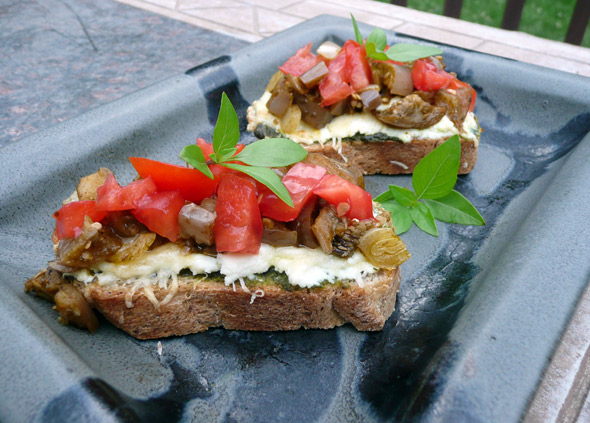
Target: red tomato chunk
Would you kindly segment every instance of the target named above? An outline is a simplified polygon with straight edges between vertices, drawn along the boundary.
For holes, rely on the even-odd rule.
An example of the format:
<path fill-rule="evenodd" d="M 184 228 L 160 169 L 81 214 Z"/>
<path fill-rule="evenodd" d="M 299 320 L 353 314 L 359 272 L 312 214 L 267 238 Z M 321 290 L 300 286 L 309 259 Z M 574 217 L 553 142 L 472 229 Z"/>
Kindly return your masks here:
<path fill-rule="evenodd" d="M 295 55 L 290 58 L 281 66 L 279 68 L 282 72 L 286 74 L 290 74 L 298 77 L 317 64 L 321 60 L 315 54 L 311 53 L 312 43 L 310 42 L 305 46 L 296 51 Z"/>
<path fill-rule="evenodd" d="M 349 182 L 338 176 L 329 174 L 325 176 L 319 184 L 313 190 L 314 193 L 336 207 L 337 210 L 346 210 L 343 214 L 349 218 L 361 220 L 373 218 L 373 207 L 371 195 L 360 187 Z"/>
<path fill-rule="evenodd" d="M 369 85 L 372 81 L 371 69 L 366 56 L 366 52 L 364 46 L 360 46 L 356 41 L 348 40 L 344 45 L 343 49 L 346 57 L 346 64 L 345 69 L 347 80 L 354 90 L 358 91 Z"/>
<path fill-rule="evenodd" d="M 128 210 L 136 208 L 142 198 L 146 195 L 156 192 L 157 188 L 150 176 L 145 179 L 135 181 L 124 187 L 120 187 L 113 175 L 109 175 L 105 183 L 97 189 L 96 209 L 102 211 L 117 211 Z"/>
<path fill-rule="evenodd" d="M 83 225 L 85 216 L 89 216 L 93 222 L 99 222 L 106 216 L 106 212 L 102 211 L 97 211 L 95 201 L 74 201 L 63 206 L 52 215 L 56 220 L 56 232 L 58 239 L 67 238 L 73 238 L 81 234 L 81 229 Z"/>
<path fill-rule="evenodd" d="M 236 252 L 252 254 L 257 254 L 260 248 L 263 229 L 262 221 L 258 204 L 255 184 L 243 177 L 229 173 L 222 177 L 217 190 L 216 217 L 214 229 L 216 248 L 218 252 Z"/>
<path fill-rule="evenodd" d="M 322 179 L 326 174 L 326 169 L 320 166 L 302 163 L 297 163 L 287 172 L 282 181 L 289 192 L 294 203 L 294 207 L 289 206 L 270 190 L 266 190 L 262 195 L 260 203 L 260 208 L 262 215 L 283 222 L 291 221 L 297 218 L 305 204 L 310 200 L 313 194 L 313 189 Z"/>
<path fill-rule="evenodd" d="M 131 212 L 137 220 L 147 226 L 149 230 L 174 242 L 178 236 L 178 215 L 185 202 L 180 193 L 176 191 L 168 191 L 166 192 L 158 192 L 144 196 L 140 201 L 137 208 Z"/>

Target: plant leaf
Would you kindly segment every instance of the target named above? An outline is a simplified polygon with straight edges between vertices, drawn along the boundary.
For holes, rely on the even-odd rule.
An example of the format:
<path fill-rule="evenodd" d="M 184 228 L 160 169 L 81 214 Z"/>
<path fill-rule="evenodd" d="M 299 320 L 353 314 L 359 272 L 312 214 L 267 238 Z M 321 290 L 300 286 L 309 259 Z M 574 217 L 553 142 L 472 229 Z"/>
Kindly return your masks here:
<path fill-rule="evenodd" d="M 392 196 L 397 202 L 403 206 L 407 207 L 415 205 L 417 203 L 418 199 L 414 193 L 409 189 L 393 185 L 389 185 L 389 190 Z"/>
<path fill-rule="evenodd" d="M 212 160 L 217 163 L 222 163 L 229 160 L 234 155 L 237 150 L 236 148 L 232 148 L 230 149 L 221 151 L 217 153 L 212 153 L 210 156 L 211 160 Z"/>
<path fill-rule="evenodd" d="M 215 179 L 213 174 L 206 163 L 206 159 L 202 150 L 199 146 L 193 144 L 184 147 L 179 155 L 181 159 L 185 161 L 190 165 L 204 174 L 211 179 Z"/>
<path fill-rule="evenodd" d="M 352 13 L 350 14 L 354 29 L 355 37 L 357 42 L 362 45 L 363 41 L 363 38 L 361 33 L 357 25 L 356 21 Z"/>
<path fill-rule="evenodd" d="M 295 206 L 288 191 L 277 174 L 267 167 L 247 166 L 234 163 L 223 163 L 223 166 L 245 173 L 266 186 L 270 189 L 282 200 L 291 207 Z"/>
<path fill-rule="evenodd" d="M 391 219 L 394 226 L 396 234 L 399 235 L 406 232 L 411 227 L 412 223 L 412 219 L 410 213 L 410 209 L 399 204 L 395 200 L 392 200 L 381 203 L 382 207 L 390 213 Z"/>
<path fill-rule="evenodd" d="M 399 43 L 390 47 L 385 53 L 389 59 L 402 62 L 410 62 L 418 59 L 435 55 L 441 55 L 443 51 L 436 47 L 416 44 Z"/>
<path fill-rule="evenodd" d="M 377 60 L 381 60 L 384 61 L 389 60 L 388 56 L 382 51 L 378 50 L 374 43 L 366 41 L 365 46 L 365 50 L 368 58 L 369 57 Z"/>
<path fill-rule="evenodd" d="M 374 28 L 368 37 L 366 42 L 374 43 L 377 50 L 382 52 L 387 46 L 387 38 L 385 33 L 382 29 L 378 28 Z M 363 43 L 358 43 L 361 44 Z"/>
<path fill-rule="evenodd" d="M 235 110 L 231 102 L 224 91 L 222 95 L 220 110 L 218 116 L 217 122 L 214 129 L 213 136 L 213 148 L 215 152 L 223 154 L 230 149 L 236 146 L 239 139 L 239 121 Z"/>
<path fill-rule="evenodd" d="M 240 153 L 232 158 L 232 160 L 237 160 L 253 166 L 276 167 L 287 166 L 300 161 L 306 158 L 308 154 L 306 150 L 299 144 L 284 138 L 266 138 L 247 145 Z"/>
<path fill-rule="evenodd" d="M 432 212 L 427 204 L 421 202 L 416 205 L 418 206 L 410 208 L 410 213 L 411 217 L 414 222 L 420 229 L 429 234 L 434 236 L 438 236 L 438 231 Z"/>
<path fill-rule="evenodd" d="M 461 148 L 458 135 L 455 135 L 437 147 L 421 160 L 415 168 L 412 178 L 413 187 L 418 199 L 424 198 L 433 199 L 442 197 L 448 194 L 453 188 L 457 179 L 457 174 L 460 163 Z"/>
<path fill-rule="evenodd" d="M 443 197 L 436 199 L 424 199 L 425 203 L 430 207 L 435 218 L 441 221 L 466 225 L 471 225 L 480 226 L 485 225 L 485 221 L 481 215 L 468 199 L 458 192 L 453 189 L 450 193 Z"/>
<path fill-rule="evenodd" d="M 395 199 L 394 198 L 389 189 L 386 191 L 385 191 L 373 199 L 376 201 L 382 204 L 387 201 L 391 200 Z"/>

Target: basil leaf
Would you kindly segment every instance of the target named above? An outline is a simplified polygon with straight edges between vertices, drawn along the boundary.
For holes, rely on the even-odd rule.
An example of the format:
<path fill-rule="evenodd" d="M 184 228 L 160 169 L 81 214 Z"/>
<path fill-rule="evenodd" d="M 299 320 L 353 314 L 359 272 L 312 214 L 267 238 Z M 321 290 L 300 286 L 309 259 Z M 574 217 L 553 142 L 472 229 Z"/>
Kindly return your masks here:
<path fill-rule="evenodd" d="M 434 236 L 438 236 L 438 230 L 434 218 L 430 209 L 427 204 L 423 203 L 418 203 L 416 207 L 412 207 L 410 210 L 410 215 L 415 224 L 422 230 L 427 233 Z"/>
<path fill-rule="evenodd" d="M 407 207 L 416 205 L 418 200 L 415 194 L 409 189 L 393 185 L 389 185 L 389 190 L 393 198 L 400 204 Z"/>
<path fill-rule="evenodd" d="M 199 146 L 193 144 L 184 147 L 179 155 L 181 159 L 185 161 L 190 165 L 204 174 L 211 179 L 215 179 L 213 174 L 206 163 L 206 159 L 202 150 Z"/>
<path fill-rule="evenodd" d="M 406 232 L 411 227 L 412 223 L 412 219 L 410 215 L 410 209 L 403 206 L 392 200 L 381 203 L 382 207 L 390 213 L 391 219 L 393 224 L 395 228 L 395 233 L 399 235 Z"/>
<path fill-rule="evenodd" d="M 389 189 L 388 190 L 382 193 L 376 197 L 375 196 L 374 201 L 378 202 L 383 204 L 385 202 L 391 200 L 395 199 L 394 198 Z"/>
<path fill-rule="evenodd" d="M 367 39 L 367 42 L 375 43 L 375 47 L 379 50 L 377 51 L 382 51 L 386 48 L 387 44 L 387 40 L 385 32 L 382 29 L 378 28 L 374 28 L 370 34 Z"/>
<path fill-rule="evenodd" d="M 425 202 L 431 209 L 435 218 L 441 221 L 466 225 L 471 225 L 480 226 L 485 225 L 485 221 L 481 215 L 471 203 L 463 195 L 453 189 L 450 193 L 443 197 L 436 199 L 426 199 Z"/>
<path fill-rule="evenodd" d="M 399 43 L 390 47 L 385 53 L 389 59 L 402 62 L 411 62 L 421 58 L 442 54 L 442 50 L 436 47 L 416 44 Z"/>
<path fill-rule="evenodd" d="M 300 161 L 306 158 L 308 154 L 306 150 L 299 144 L 290 140 L 283 138 L 266 138 L 247 145 L 240 153 L 232 158 L 232 160 L 237 160 L 249 165 L 255 166 L 274 167 L 287 166 Z"/>
<path fill-rule="evenodd" d="M 384 61 L 389 60 L 388 56 L 382 51 L 378 50 L 374 43 L 366 41 L 365 46 L 365 50 L 368 58 L 369 57 L 377 60 L 381 60 Z"/>
<path fill-rule="evenodd" d="M 458 135 L 455 135 L 437 147 L 422 159 L 415 168 L 412 178 L 413 187 L 418 199 L 423 198 L 433 199 L 442 197 L 448 194 L 453 188 L 457 179 L 457 174 L 460 163 L 461 148 Z"/>
<path fill-rule="evenodd" d="M 211 160 L 212 160 L 217 163 L 222 163 L 231 159 L 234 154 L 235 154 L 237 150 L 236 148 L 232 148 L 230 149 L 224 150 L 217 153 L 212 153 L 210 156 Z"/>
<path fill-rule="evenodd" d="M 295 207 L 288 191 L 277 174 L 267 167 L 247 166 L 234 163 L 223 163 L 223 166 L 245 173 L 266 186 L 270 189 L 282 200 L 291 207 Z"/>
<path fill-rule="evenodd" d="M 239 139 L 239 123 L 237 115 L 233 106 L 227 95 L 223 91 L 222 96 L 220 110 L 213 134 L 213 148 L 216 153 L 220 153 L 235 147 Z"/>
<path fill-rule="evenodd" d="M 357 42 L 362 45 L 363 41 L 363 38 L 361 33 L 357 25 L 356 21 L 352 13 L 350 14 L 354 29 L 355 37 Z"/>

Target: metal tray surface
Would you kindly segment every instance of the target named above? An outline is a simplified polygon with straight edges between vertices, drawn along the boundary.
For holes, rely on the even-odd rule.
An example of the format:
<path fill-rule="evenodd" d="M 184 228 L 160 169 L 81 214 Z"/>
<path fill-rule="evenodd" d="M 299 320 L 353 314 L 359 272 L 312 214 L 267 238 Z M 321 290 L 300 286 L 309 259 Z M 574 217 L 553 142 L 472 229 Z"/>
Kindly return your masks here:
<path fill-rule="evenodd" d="M 590 79 L 442 45 L 447 66 L 477 89 L 477 112 L 483 131 L 478 163 L 471 175 L 460 177 L 457 187 L 479 208 L 487 223 L 485 228 L 440 224 L 441 234 L 435 239 L 414 228 L 403 236 L 414 257 L 403 266 L 403 280 L 395 311 L 381 333 L 361 333 L 348 326 L 336 329 L 269 333 L 212 330 L 199 334 L 162 340 L 163 355 L 157 355 L 157 341 L 136 341 L 103 320 L 96 334 L 60 325 L 49 303 L 23 292 L 23 283 L 51 260 L 52 213 L 74 188 L 78 178 L 106 164 L 126 183 L 134 177 L 127 159 L 130 154 L 175 162 L 179 150 L 198 136 L 210 139 L 222 91 L 227 92 L 237 110 L 244 131 L 247 104 L 260 96 L 275 69 L 298 48 L 312 40 L 315 46 L 327 39 L 340 42 L 354 35 L 349 20 L 323 16 L 97 109 L 1 149 L 0 184 L 0 380 L 4 386 L 0 401 L 0 420 L 52 422 L 157 422 L 161 421 L 266 422 L 418 421 L 515 422 L 522 416 L 590 274 L 590 166 Z M 410 177 L 367 177 L 368 190 L 375 196 L 389 184 L 410 185 Z M 389 43 L 417 40 L 389 32 Z M 254 138 L 243 133 L 244 143 Z M 371 28 L 360 25 L 366 35 Z"/>

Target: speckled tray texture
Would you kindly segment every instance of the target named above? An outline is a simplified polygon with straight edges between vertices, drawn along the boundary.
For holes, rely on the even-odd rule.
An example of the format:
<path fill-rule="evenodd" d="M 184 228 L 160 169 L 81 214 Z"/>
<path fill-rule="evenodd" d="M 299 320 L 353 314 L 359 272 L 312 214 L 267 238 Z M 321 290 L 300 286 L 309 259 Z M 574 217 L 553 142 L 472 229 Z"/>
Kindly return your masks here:
<path fill-rule="evenodd" d="M 157 341 L 136 341 L 103 320 L 96 334 L 60 325 L 49 303 L 23 292 L 23 283 L 53 258 L 50 237 L 53 227 L 52 213 L 74 188 L 78 178 L 106 164 L 126 183 L 134 176 L 126 157 L 136 155 L 175 162 L 179 149 L 199 136 L 210 139 L 222 90 L 227 92 L 237 109 L 244 130 L 246 105 L 261 94 L 269 77 L 288 56 L 310 40 L 316 46 L 327 38 L 340 42 L 353 35 L 349 20 L 321 17 L 87 113 L 0 150 L 0 382 L 0 421 L 87 422 L 322 422 L 391 421 L 516 422 L 521 417 L 590 274 L 590 136 L 590 79 L 442 45 L 448 67 L 478 90 L 477 114 L 483 127 L 479 160 L 472 174 L 459 178 L 458 189 L 473 201 L 487 221 L 485 228 L 440 224 L 441 236 L 435 239 L 413 228 L 403 237 L 414 257 L 403 266 L 403 280 L 395 312 L 381 333 L 361 333 L 348 326 L 332 330 L 305 330 L 281 333 L 253 333 L 215 329 L 204 333 L 162 340 L 163 354 L 157 355 Z M 367 187 L 375 195 L 391 184 L 410 185 L 410 177 L 367 177 Z M 389 43 L 416 40 L 389 33 Z"/>

